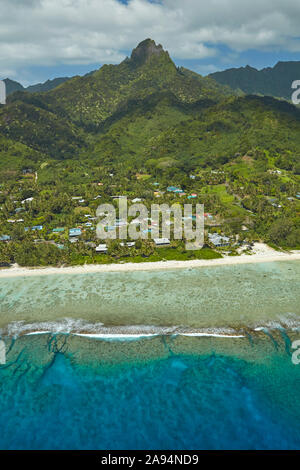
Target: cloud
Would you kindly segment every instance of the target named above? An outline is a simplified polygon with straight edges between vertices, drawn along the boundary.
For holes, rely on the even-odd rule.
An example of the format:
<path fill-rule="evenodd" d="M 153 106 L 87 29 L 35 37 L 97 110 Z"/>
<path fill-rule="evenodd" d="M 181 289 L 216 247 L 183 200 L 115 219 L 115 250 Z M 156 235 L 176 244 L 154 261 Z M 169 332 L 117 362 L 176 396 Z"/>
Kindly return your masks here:
<path fill-rule="evenodd" d="M 163 45 L 175 59 L 204 59 L 220 55 L 220 47 L 226 46 L 234 53 L 240 53 L 248 49 L 271 50 L 300 51 L 299 25 L 300 19 L 300 0 L 253 0 L 249 2 L 237 0 L 211 0 L 207 2 L 196 0 L 128 0 L 127 2 L 119 0 L 0 0 L 1 15 L 0 22 L 0 76 L 7 70 L 15 75 L 17 70 L 25 67 L 64 64 L 117 63 L 141 40 L 150 37 Z"/>

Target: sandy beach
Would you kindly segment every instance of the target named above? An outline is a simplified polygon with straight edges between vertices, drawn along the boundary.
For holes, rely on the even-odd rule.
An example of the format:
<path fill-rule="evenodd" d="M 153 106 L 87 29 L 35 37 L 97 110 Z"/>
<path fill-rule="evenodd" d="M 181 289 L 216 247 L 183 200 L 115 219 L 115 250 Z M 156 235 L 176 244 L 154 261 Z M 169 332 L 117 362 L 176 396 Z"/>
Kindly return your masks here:
<path fill-rule="evenodd" d="M 8 268 L 0 269 L 0 278 L 4 278 L 26 276 L 34 276 L 60 274 L 83 274 L 87 273 L 143 271 L 158 270 L 187 269 L 214 266 L 232 265 L 258 263 L 284 261 L 300 260 L 300 250 L 288 252 L 283 252 L 277 251 L 262 243 L 256 243 L 254 247 L 251 255 L 243 254 L 239 256 L 224 256 L 223 258 L 208 260 L 168 261 L 137 263 L 101 264 L 102 265 L 88 264 L 83 266 L 65 267 L 39 267 L 31 268 L 15 266 Z"/>

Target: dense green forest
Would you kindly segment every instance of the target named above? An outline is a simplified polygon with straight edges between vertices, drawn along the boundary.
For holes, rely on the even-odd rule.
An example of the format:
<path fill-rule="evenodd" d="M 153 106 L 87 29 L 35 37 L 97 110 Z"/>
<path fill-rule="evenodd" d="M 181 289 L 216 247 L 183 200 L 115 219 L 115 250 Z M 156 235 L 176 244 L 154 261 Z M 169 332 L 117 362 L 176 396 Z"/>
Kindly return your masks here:
<path fill-rule="evenodd" d="M 234 255 L 251 249 L 252 242 L 261 240 L 281 249 L 300 249 L 300 112 L 295 106 L 275 98 L 244 95 L 218 83 L 213 79 L 175 66 L 167 52 L 150 40 L 145 40 L 135 49 L 130 57 L 118 65 L 105 65 L 95 72 L 84 77 L 75 77 L 44 93 L 15 92 L 8 97 L 8 104 L 0 108 L 0 264 L 52 265 L 171 259 L 207 258 L 220 256 L 225 252 Z M 127 195 L 128 200 L 140 199 L 150 208 L 151 203 L 204 203 L 206 232 L 204 250 L 187 252 L 183 241 L 171 239 L 169 247 L 157 248 L 151 240 L 138 241 L 134 248 L 121 245 L 120 240 L 109 242 L 107 254 L 96 253 L 96 210 L 100 202 L 116 202 L 113 196 Z M 210 241 L 207 233 L 216 233 L 229 237 L 228 247 L 217 248 Z M 80 228 L 81 234 L 75 242 L 68 234 L 71 228 Z M 170 184 L 181 189 L 177 194 L 168 190 Z"/>

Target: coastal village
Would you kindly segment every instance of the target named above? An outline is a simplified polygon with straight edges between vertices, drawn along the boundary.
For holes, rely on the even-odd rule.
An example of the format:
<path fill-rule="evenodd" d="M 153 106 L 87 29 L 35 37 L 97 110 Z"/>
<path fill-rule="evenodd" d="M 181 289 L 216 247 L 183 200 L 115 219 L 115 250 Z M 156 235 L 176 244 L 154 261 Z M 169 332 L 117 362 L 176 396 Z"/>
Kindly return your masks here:
<path fill-rule="evenodd" d="M 212 170 L 198 170 L 185 174 L 168 171 L 152 174 L 142 168 L 137 172 L 119 167 L 107 169 L 99 167 L 66 169 L 62 166 L 55 168 L 42 164 L 41 168 L 22 168 L 17 176 L 17 182 L 9 178 L 0 184 L 0 242 L 1 266 L 8 266 L 16 263 L 22 265 L 53 265 L 167 260 L 206 259 L 251 253 L 254 242 L 261 241 L 280 247 L 280 239 L 276 240 L 276 232 L 272 239 L 267 233 L 260 235 L 257 230 L 258 221 L 270 227 L 270 221 L 283 216 L 300 217 L 300 195 L 297 176 L 292 179 L 284 170 L 270 169 L 264 173 L 262 185 L 262 176 L 257 172 L 256 178 L 260 179 L 260 184 L 237 175 L 234 165 Z M 154 237 L 150 235 L 157 227 L 157 219 L 151 218 L 151 204 L 166 204 L 170 207 L 174 204 L 182 208 L 182 225 L 185 221 L 183 210 L 184 204 L 192 204 L 195 211 L 196 204 L 204 204 L 205 243 L 201 250 L 189 251 L 185 250 L 185 239 L 176 240 L 173 233 L 174 214 L 170 210 L 168 224 L 170 229 L 169 236 L 163 236 L 160 225 L 159 236 Z M 98 223 L 105 214 L 97 214 L 98 205 L 112 203 L 116 209 L 117 218 L 113 225 L 107 225 L 105 231 L 115 233 L 114 239 L 98 239 L 96 229 Z M 121 198 L 127 198 L 128 205 L 142 203 L 149 209 L 149 217 L 143 219 L 131 217 L 125 220 L 118 216 L 118 204 Z M 136 240 L 118 238 L 118 229 L 131 223 L 142 224 L 143 238 Z M 237 156 L 237 165 L 249 171 L 249 162 Z M 193 227 L 196 227 L 196 215 L 191 215 Z M 48 176 L 54 171 L 55 178 Z M 78 176 L 79 171 L 82 175 L 81 182 Z"/>

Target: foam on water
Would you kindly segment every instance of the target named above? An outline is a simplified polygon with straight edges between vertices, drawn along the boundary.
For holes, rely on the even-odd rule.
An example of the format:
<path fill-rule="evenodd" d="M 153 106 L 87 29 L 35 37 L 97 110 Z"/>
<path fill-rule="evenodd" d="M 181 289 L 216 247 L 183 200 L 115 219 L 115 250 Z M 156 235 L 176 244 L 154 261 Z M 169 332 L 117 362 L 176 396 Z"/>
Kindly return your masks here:
<path fill-rule="evenodd" d="M 214 267 L 177 271 L 110 273 L 98 273 L 63 276 L 57 275 L 0 279 L 0 327 L 4 334 L 9 323 L 11 329 L 24 331 L 24 324 L 31 324 L 35 330 L 43 329 L 53 331 L 53 324 L 57 325 L 58 331 L 98 333 L 98 326 L 114 327 L 148 325 L 169 329 L 181 327 L 188 329 L 226 328 L 230 327 L 238 331 L 243 328 L 253 328 L 275 324 L 286 328 L 299 327 L 300 309 L 300 261 L 247 265 Z M 42 325 L 36 328 L 37 323 Z"/>

